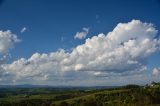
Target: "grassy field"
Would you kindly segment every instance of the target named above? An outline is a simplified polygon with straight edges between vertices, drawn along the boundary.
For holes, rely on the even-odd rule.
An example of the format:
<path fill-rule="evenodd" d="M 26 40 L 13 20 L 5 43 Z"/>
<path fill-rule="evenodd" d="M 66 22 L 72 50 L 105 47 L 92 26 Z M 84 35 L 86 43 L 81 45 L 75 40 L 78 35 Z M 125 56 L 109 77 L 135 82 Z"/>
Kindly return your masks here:
<path fill-rule="evenodd" d="M 0 89 L 0 106 L 160 106 L 160 85 L 158 84 L 154 84 L 154 85 L 142 87 L 142 86 L 133 85 L 129 85 L 121 87 L 116 88 L 104 89 L 88 89 L 90 88 L 82 89 L 65 89 L 61 90 L 52 88 L 18 88 Z"/>

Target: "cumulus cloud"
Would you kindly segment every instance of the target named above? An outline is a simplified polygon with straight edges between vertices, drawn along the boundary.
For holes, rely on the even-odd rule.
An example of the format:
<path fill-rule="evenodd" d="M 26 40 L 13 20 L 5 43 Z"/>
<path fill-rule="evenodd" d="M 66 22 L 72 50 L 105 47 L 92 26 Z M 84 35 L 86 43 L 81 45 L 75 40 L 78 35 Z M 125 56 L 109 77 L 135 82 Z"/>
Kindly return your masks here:
<path fill-rule="evenodd" d="M 155 75 L 160 75 L 160 67 L 156 68 L 155 67 L 152 71 L 154 76 Z"/>
<path fill-rule="evenodd" d="M 147 58 L 160 49 L 160 40 L 156 37 L 158 33 L 153 24 L 149 23 L 144 23 L 138 20 L 132 20 L 131 22 L 125 23 L 120 23 L 114 28 L 112 32 L 110 32 L 106 35 L 102 33 L 98 35 L 91 38 L 86 39 L 85 43 L 77 46 L 70 52 L 66 52 L 65 50 L 61 49 L 55 52 L 47 53 L 49 54 L 43 53 L 41 54 L 37 53 L 33 54 L 30 58 L 26 59 L 27 58 L 22 58 L 15 61 L 10 64 L 3 64 L 2 67 L 5 71 L 8 76 L 14 76 L 12 80 L 17 81 L 38 81 L 56 81 L 61 80 L 59 81 L 65 80 L 65 81 L 69 80 L 78 79 L 83 80 L 87 79 L 94 77 L 108 77 L 116 75 L 122 76 L 133 75 L 141 73 L 147 70 Z M 88 33 L 87 29 L 83 29 L 87 31 Z"/>
<path fill-rule="evenodd" d="M 5 61 L 7 58 L 9 54 L 10 49 L 12 49 L 14 47 L 15 43 L 19 42 L 20 41 L 17 36 L 18 35 L 13 34 L 12 32 L 8 30 L 9 31 L 0 31 L 0 82 L 3 81 L 7 82 L 8 80 L 10 83 L 11 79 L 9 78 L 14 77 L 11 73 L 13 73 L 9 71 L 9 72 L 3 69 L 2 66 L 5 62 Z"/>
<path fill-rule="evenodd" d="M 23 27 L 20 32 L 23 33 L 28 29 L 25 27 Z"/>
<path fill-rule="evenodd" d="M 14 34 L 9 30 L 7 31 L 0 31 L 0 54 L 3 55 L 8 53 L 10 49 L 12 49 L 14 46 L 14 44 L 20 41 L 15 34 Z"/>
<path fill-rule="evenodd" d="M 84 31 L 80 32 L 77 32 L 75 36 L 74 35 L 74 39 L 82 39 L 86 38 L 86 37 L 89 32 L 89 28 L 85 28 L 85 26 L 82 30 Z"/>

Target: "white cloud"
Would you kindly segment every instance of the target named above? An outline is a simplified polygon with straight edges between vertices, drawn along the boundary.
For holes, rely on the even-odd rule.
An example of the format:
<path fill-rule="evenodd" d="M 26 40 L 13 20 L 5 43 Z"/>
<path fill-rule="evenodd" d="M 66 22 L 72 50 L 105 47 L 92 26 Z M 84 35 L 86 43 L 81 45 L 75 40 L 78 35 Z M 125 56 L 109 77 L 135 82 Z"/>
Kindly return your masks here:
<path fill-rule="evenodd" d="M 14 35 L 11 31 L 7 30 L 9 31 L 0 31 L 0 54 L 3 55 L 8 53 L 10 49 L 14 47 L 14 44 L 20 41 L 15 34 Z"/>
<path fill-rule="evenodd" d="M 12 75 L 12 72 L 11 71 L 7 71 L 3 69 L 2 65 L 5 64 L 5 61 L 9 55 L 10 48 L 11 49 L 14 47 L 15 43 L 19 42 L 20 41 L 17 36 L 18 35 L 13 34 L 12 32 L 8 30 L 9 31 L 0 31 L 0 83 L 1 81 L 4 82 L 2 81 L 6 82 L 10 82 L 12 79 L 13 76 L 14 78 L 13 74 L 16 74 L 14 71 Z"/>
<path fill-rule="evenodd" d="M 153 71 L 152 69 L 153 75 L 160 75 L 160 66 L 159 68 L 154 68 Z"/>
<path fill-rule="evenodd" d="M 23 27 L 20 32 L 23 33 L 28 29 L 25 27 Z"/>
<path fill-rule="evenodd" d="M 89 32 L 89 28 L 86 28 L 84 27 L 82 32 L 77 32 L 75 36 L 74 35 L 74 39 L 82 39 L 86 38 L 86 37 Z"/>
<path fill-rule="evenodd" d="M 110 75 L 108 73 L 102 72 L 94 72 L 94 74 L 93 72 L 94 76 L 99 77 L 108 77 Z"/>
<path fill-rule="evenodd" d="M 112 32 L 110 32 L 106 35 L 102 33 L 98 35 L 91 38 L 86 39 L 85 43 L 74 48 L 71 52 L 67 52 L 62 49 L 55 52 L 47 53 L 49 54 L 43 53 L 44 54 L 35 53 L 29 59 L 22 58 L 13 62 L 10 64 L 2 64 L 2 68 L 8 76 L 13 76 L 11 80 L 17 82 L 21 81 L 36 82 L 51 81 L 52 83 L 60 81 L 60 82 L 64 81 L 86 80 L 90 80 L 96 76 L 97 78 L 102 77 L 118 76 L 122 76 L 133 75 L 141 73 L 147 70 L 147 58 L 160 49 L 160 42 L 159 38 L 156 38 L 158 32 L 155 28 L 153 24 L 147 23 L 143 23 L 138 20 L 132 20 L 131 22 L 125 23 L 120 23 L 114 28 Z M 82 29 L 87 32 L 88 32 L 88 29 Z"/>

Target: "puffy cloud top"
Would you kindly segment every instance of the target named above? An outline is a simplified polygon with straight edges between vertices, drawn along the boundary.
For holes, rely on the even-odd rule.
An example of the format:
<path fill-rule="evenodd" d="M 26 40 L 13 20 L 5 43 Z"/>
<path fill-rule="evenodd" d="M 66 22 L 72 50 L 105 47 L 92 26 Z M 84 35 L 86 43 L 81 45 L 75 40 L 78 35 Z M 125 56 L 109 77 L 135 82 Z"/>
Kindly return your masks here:
<path fill-rule="evenodd" d="M 153 71 L 153 75 L 160 75 L 160 67 L 158 68 L 154 68 Z"/>
<path fill-rule="evenodd" d="M 104 77 L 114 74 L 121 75 L 125 75 L 137 73 L 145 71 L 147 69 L 146 64 L 147 58 L 152 54 L 160 49 L 160 40 L 156 37 L 158 32 L 155 28 L 153 24 L 149 23 L 144 23 L 138 20 L 132 20 L 131 22 L 125 23 L 120 23 L 114 28 L 112 32 L 110 32 L 106 35 L 102 33 L 98 35 L 91 38 L 86 39 L 85 43 L 74 48 L 71 52 L 67 52 L 62 49 L 55 52 L 52 52 L 48 54 L 44 53 L 42 54 L 36 53 L 32 55 L 29 59 L 22 58 L 17 60 L 10 64 L 5 64 L 1 67 L 8 73 L 10 73 L 14 76 L 12 80 L 21 80 L 21 79 L 25 80 L 30 79 L 38 80 L 54 80 L 59 78 L 62 76 L 67 79 L 71 76 L 77 78 L 83 78 L 87 75 Z M 83 71 L 85 75 L 81 73 Z"/>
<path fill-rule="evenodd" d="M 15 43 L 20 41 L 15 34 L 11 33 L 11 31 L 7 30 L 9 31 L 0 31 L 0 54 L 4 54 L 8 53 L 11 48 L 13 48 L 13 47 Z"/>
<path fill-rule="evenodd" d="M 12 49 L 14 46 L 14 44 L 20 41 L 17 36 L 18 35 L 13 34 L 12 32 L 8 30 L 9 31 L 0 31 L 0 83 L 1 81 L 4 82 L 11 81 L 11 79 L 7 79 L 6 76 L 11 78 L 14 77 L 10 69 L 10 71 L 8 71 L 4 70 L 2 66 L 3 64 L 4 66 L 5 60 L 8 56 L 10 49 Z M 16 74 L 14 71 L 13 73 Z"/>

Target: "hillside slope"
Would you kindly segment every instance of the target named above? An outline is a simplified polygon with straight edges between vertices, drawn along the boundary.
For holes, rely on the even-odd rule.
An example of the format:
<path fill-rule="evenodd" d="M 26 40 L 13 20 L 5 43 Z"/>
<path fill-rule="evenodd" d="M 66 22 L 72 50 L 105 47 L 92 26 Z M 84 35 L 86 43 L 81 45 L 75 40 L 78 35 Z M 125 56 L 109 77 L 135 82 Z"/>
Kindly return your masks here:
<path fill-rule="evenodd" d="M 0 99 L 0 106 L 160 106 L 160 85 L 158 84 L 142 87 L 135 85 L 130 85 L 117 88 L 96 90 L 87 89 L 85 90 L 77 90 L 72 89 L 72 90 L 57 91 L 50 89 L 52 88 L 46 89 L 48 88 L 42 89 L 37 89 L 39 88 L 33 89 L 17 89 L 13 92 L 15 93 L 8 93 L 12 91 L 8 91 L 8 92 L 5 96 L 3 95 Z M 18 92 L 15 91 L 17 90 Z"/>

